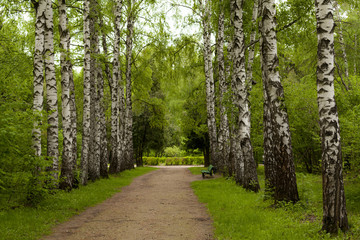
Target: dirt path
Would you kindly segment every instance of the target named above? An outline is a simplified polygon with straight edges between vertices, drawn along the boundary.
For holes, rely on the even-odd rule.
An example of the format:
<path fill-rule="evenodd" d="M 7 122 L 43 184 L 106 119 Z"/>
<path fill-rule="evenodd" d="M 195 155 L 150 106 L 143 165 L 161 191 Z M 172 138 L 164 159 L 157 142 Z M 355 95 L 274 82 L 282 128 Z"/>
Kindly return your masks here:
<path fill-rule="evenodd" d="M 59 225 L 53 229 L 53 234 L 42 239 L 47 240 L 57 240 L 61 239 L 82 240 L 98 239 L 115 240 L 121 239 L 126 240 L 139 239 L 174 240 L 180 239 L 191 240 L 208 240 L 213 239 L 212 233 L 213 231 L 212 222 L 203 204 L 199 203 L 197 198 L 190 187 L 190 183 L 195 180 L 200 180 L 199 176 L 192 175 L 188 169 L 179 167 L 162 167 L 162 168 L 139 177 L 134 180 L 131 185 L 123 188 L 121 192 L 97 206 L 88 209 L 82 213 L 70 219 L 69 221 Z"/>

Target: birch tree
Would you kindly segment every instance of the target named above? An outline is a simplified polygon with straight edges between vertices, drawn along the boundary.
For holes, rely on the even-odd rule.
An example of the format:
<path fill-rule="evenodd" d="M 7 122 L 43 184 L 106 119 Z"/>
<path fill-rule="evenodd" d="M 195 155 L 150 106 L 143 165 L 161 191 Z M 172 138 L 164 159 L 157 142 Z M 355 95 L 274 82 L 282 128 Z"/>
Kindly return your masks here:
<path fill-rule="evenodd" d="M 99 137 L 98 132 L 99 128 L 97 128 L 97 120 L 98 98 L 96 88 L 97 76 L 97 72 L 96 68 L 97 62 L 96 56 L 98 45 L 97 20 L 98 13 L 98 9 L 97 0 L 90 0 L 90 18 L 89 22 L 90 36 L 90 128 L 89 147 L 88 170 L 88 174 L 89 178 L 93 181 L 97 180 L 100 176 L 99 151 L 100 149 L 99 144 L 97 141 Z"/>
<path fill-rule="evenodd" d="M 280 81 L 278 66 L 277 47 L 275 14 L 276 16 L 276 6 L 274 0 L 263 0 L 261 11 L 262 15 L 261 30 L 261 47 L 263 83 L 265 90 L 264 98 L 266 98 L 264 108 L 266 107 L 266 113 L 270 113 L 266 116 L 270 118 L 271 126 L 271 133 L 268 133 L 269 128 L 264 129 L 264 139 L 270 140 L 272 144 L 270 147 L 272 152 L 271 156 L 274 158 L 275 168 L 275 183 L 273 195 L 276 201 L 290 201 L 295 202 L 299 200 L 296 181 L 295 169 L 293 159 L 290 133 L 287 113 L 284 101 L 284 95 L 283 88 Z"/>
<path fill-rule="evenodd" d="M 123 2 L 122 0 L 117 0 L 115 8 L 114 35 L 113 51 L 114 55 L 113 60 L 113 77 L 108 79 L 110 80 L 111 100 L 111 147 L 110 172 L 113 173 L 119 172 L 120 159 L 118 158 L 119 154 L 118 152 L 119 146 L 118 136 L 119 126 L 119 118 L 118 114 L 119 104 L 119 97 L 118 86 L 121 78 L 120 61 L 120 50 L 121 18 L 121 14 Z"/>
<path fill-rule="evenodd" d="M 232 9 L 234 18 L 233 21 L 234 29 L 233 52 L 233 78 L 235 82 L 233 91 L 236 96 L 236 100 L 235 104 L 238 109 L 238 125 L 239 137 L 244 165 L 244 170 L 243 179 L 237 179 L 237 182 L 242 184 L 246 189 L 250 189 L 256 192 L 258 191 L 260 187 L 258 182 L 256 169 L 256 165 L 253 154 L 253 151 L 250 138 L 250 114 L 247 89 L 246 84 L 245 54 L 245 49 L 242 14 L 243 0 L 235 0 L 233 2 Z"/>
<path fill-rule="evenodd" d="M 88 159 L 90 155 L 90 151 L 89 147 L 90 141 L 90 89 L 90 60 L 91 56 L 90 43 L 90 0 L 84 0 L 84 21 L 83 25 L 84 45 L 84 91 L 83 114 L 83 130 L 82 143 L 81 166 L 81 182 L 83 185 L 87 184 L 88 176 Z"/>
<path fill-rule="evenodd" d="M 72 148 L 72 165 L 73 173 L 75 173 L 77 166 L 77 149 L 78 151 L 77 144 L 77 112 L 75 99 L 75 86 L 73 76 L 72 64 L 70 59 L 68 59 L 69 73 L 69 77 L 70 97 L 70 101 L 71 121 L 71 128 Z M 66 48 L 70 49 L 70 41 L 68 43 L 68 47 Z M 73 181 L 75 184 L 76 179 L 74 177 Z"/>
<path fill-rule="evenodd" d="M 52 161 L 52 171 L 54 171 L 54 176 L 57 180 L 58 162 L 59 153 L 58 144 L 58 117 L 57 84 L 55 75 L 54 54 L 54 47 L 53 24 L 53 16 L 52 1 L 50 0 L 46 0 L 45 23 L 45 37 L 44 41 L 45 67 L 45 74 L 47 101 L 48 122 L 47 137 L 47 155 Z"/>
<path fill-rule="evenodd" d="M 222 0 L 219 0 L 219 7 L 218 30 L 217 44 L 218 70 L 219 85 L 220 91 L 219 90 L 220 113 L 220 125 L 218 137 L 218 145 L 221 164 L 223 166 L 227 166 L 229 162 L 230 146 L 230 139 L 229 124 L 225 104 L 225 99 L 228 88 L 225 73 L 224 43 L 224 4 Z"/>
<path fill-rule="evenodd" d="M 206 86 L 206 92 L 207 114 L 207 122 L 209 134 L 210 144 L 210 156 L 212 164 L 218 167 L 218 153 L 217 130 L 215 116 L 215 90 L 213 72 L 212 62 L 211 39 L 211 11 L 210 7 L 211 3 L 211 0 L 199 0 L 199 4 L 202 15 L 203 35 L 203 44 L 204 66 Z M 218 170 L 223 171 L 223 168 Z"/>
<path fill-rule="evenodd" d="M 323 186 L 323 224 L 322 229 L 330 233 L 337 233 L 339 227 L 344 231 L 349 229 L 347 217 L 342 170 L 341 148 L 340 139 L 340 130 L 334 90 L 334 30 L 335 26 L 333 18 L 334 12 L 332 1 L 315 0 L 317 26 L 318 46 L 317 81 L 318 103 L 322 145 L 322 164 Z"/>
<path fill-rule="evenodd" d="M 106 126 L 106 122 L 105 109 L 106 109 L 104 97 L 104 77 L 102 68 L 100 63 L 98 61 L 97 70 L 96 68 L 97 74 L 97 89 L 98 93 L 97 94 L 99 98 L 99 118 L 98 125 L 99 123 L 100 141 L 100 176 L 103 178 L 108 178 L 108 154 L 109 156 L 108 147 L 107 130 Z M 102 36 L 102 42 L 103 52 L 106 59 L 108 54 L 106 39 L 106 35 L 103 29 L 104 25 L 102 15 L 99 19 L 99 26 L 101 30 Z M 108 63 L 105 63 L 105 75 L 109 80 L 110 73 Z M 98 51 L 99 55 L 101 53 Z"/>
<path fill-rule="evenodd" d="M 41 155 L 41 127 L 40 129 L 41 121 L 41 115 L 43 108 L 43 91 L 44 77 L 43 73 L 44 69 L 44 63 L 43 56 L 44 46 L 45 24 L 45 20 L 46 0 L 39 0 L 39 2 L 32 0 L 36 12 L 35 29 L 35 37 L 34 60 L 34 66 L 33 75 L 34 79 L 33 84 L 34 90 L 33 105 L 33 109 L 34 113 L 39 117 L 34 121 L 33 135 L 33 145 L 35 152 L 35 156 L 40 157 Z"/>
<path fill-rule="evenodd" d="M 73 143 L 74 139 L 72 136 L 72 123 L 71 114 L 72 103 L 70 87 L 70 75 L 71 67 L 69 59 L 69 51 L 70 33 L 67 26 L 68 25 L 66 0 L 59 0 L 59 23 L 60 45 L 60 51 L 61 49 L 60 57 L 61 77 L 62 99 L 62 114 L 63 136 L 63 149 L 62 158 L 60 188 L 70 190 L 72 189 L 73 179 L 74 179 L 73 164 L 74 157 L 73 156 Z"/>
<path fill-rule="evenodd" d="M 252 85 L 256 83 L 253 79 L 253 68 L 252 70 L 255 53 L 256 33 L 257 26 L 258 8 L 258 1 L 260 0 L 254 0 L 251 25 L 250 41 L 249 45 L 250 44 L 248 52 L 248 58 L 246 71 L 247 81 L 248 90 L 251 91 Z"/>
<path fill-rule="evenodd" d="M 133 37 L 134 26 L 135 16 L 135 10 L 136 0 L 128 0 L 128 11 L 127 24 L 126 47 L 126 101 L 125 124 L 125 165 L 125 169 L 129 169 L 133 168 L 133 164 L 134 160 L 133 158 L 134 154 L 133 147 L 133 134 L 132 130 L 133 126 L 132 101 L 131 97 L 132 93 L 132 82 L 131 75 L 132 59 Z"/>

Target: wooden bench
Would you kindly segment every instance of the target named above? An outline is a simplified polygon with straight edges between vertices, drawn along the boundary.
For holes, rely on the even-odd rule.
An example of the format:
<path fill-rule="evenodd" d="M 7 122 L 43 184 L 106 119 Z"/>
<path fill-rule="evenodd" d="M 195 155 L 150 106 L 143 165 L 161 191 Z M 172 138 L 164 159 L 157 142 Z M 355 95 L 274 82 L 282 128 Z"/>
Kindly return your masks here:
<path fill-rule="evenodd" d="M 205 174 L 209 174 L 211 177 L 214 173 L 215 174 L 216 169 L 213 165 L 209 165 L 208 169 L 207 170 L 203 170 L 201 171 L 203 179 L 204 177 L 205 179 Z"/>

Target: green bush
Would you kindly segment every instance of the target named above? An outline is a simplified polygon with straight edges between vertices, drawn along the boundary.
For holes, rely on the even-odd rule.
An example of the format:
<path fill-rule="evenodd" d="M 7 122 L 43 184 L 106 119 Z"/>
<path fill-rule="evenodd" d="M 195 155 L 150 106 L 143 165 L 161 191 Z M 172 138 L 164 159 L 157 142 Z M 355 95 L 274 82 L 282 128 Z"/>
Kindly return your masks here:
<path fill-rule="evenodd" d="M 204 164 L 204 158 L 202 157 L 159 157 L 161 158 L 153 157 L 143 157 L 143 161 L 144 165 L 200 165 Z"/>

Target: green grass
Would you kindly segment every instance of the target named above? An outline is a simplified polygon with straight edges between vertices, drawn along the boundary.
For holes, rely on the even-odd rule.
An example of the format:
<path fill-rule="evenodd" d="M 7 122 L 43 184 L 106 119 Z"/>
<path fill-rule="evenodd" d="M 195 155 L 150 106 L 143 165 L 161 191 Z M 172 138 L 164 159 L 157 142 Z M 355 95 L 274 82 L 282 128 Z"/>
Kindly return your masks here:
<path fill-rule="evenodd" d="M 259 166 L 258 172 L 262 190 L 258 193 L 249 192 L 236 185 L 232 179 L 218 178 L 205 181 L 197 181 L 192 183 L 192 187 L 201 202 L 206 203 L 210 214 L 214 222 L 215 232 L 216 239 L 275 239 L 273 240 L 286 239 L 292 240 L 301 239 L 332 239 L 329 235 L 318 232 L 321 228 L 322 214 L 322 197 L 321 176 L 299 173 L 297 175 L 298 189 L 301 200 L 296 204 L 285 204 L 281 207 L 275 208 L 272 202 L 268 201 L 264 201 L 264 178 L 263 167 Z M 336 239 L 360 239 L 360 212 L 358 211 L 360 206 L 359 195 L 359 181 L 354 182 L 346 181 L 346 193 L 349 222 L 351 226 L 351 230 L 346 237 L 341 233 Z M 199 175 L 202 168 L 191 168 L 192 173 Z"/>
<path fill-rule="evenodd" d="M 121 190 L 122 187 L 130 184 L 134 178 L 154 170 L 155 168 L 144 167 L 142 168 L 136 168 L 135 170 L 125 171 L 118 175 L 112 176 L 108 179 L 104 179 L 79 188 L 67 193 L 68 192 L 59 191 L 54 195 L 50 196 L 35 208 L 26 207 L 0 212 L 0 239 L 14 240 L 37 239 L 45 234 L 50 233 L 52 227 L 59 223 L 66 221 L 72 216 L 81 212 L 86 208 L 97 204 L 105 200 Z"/>

